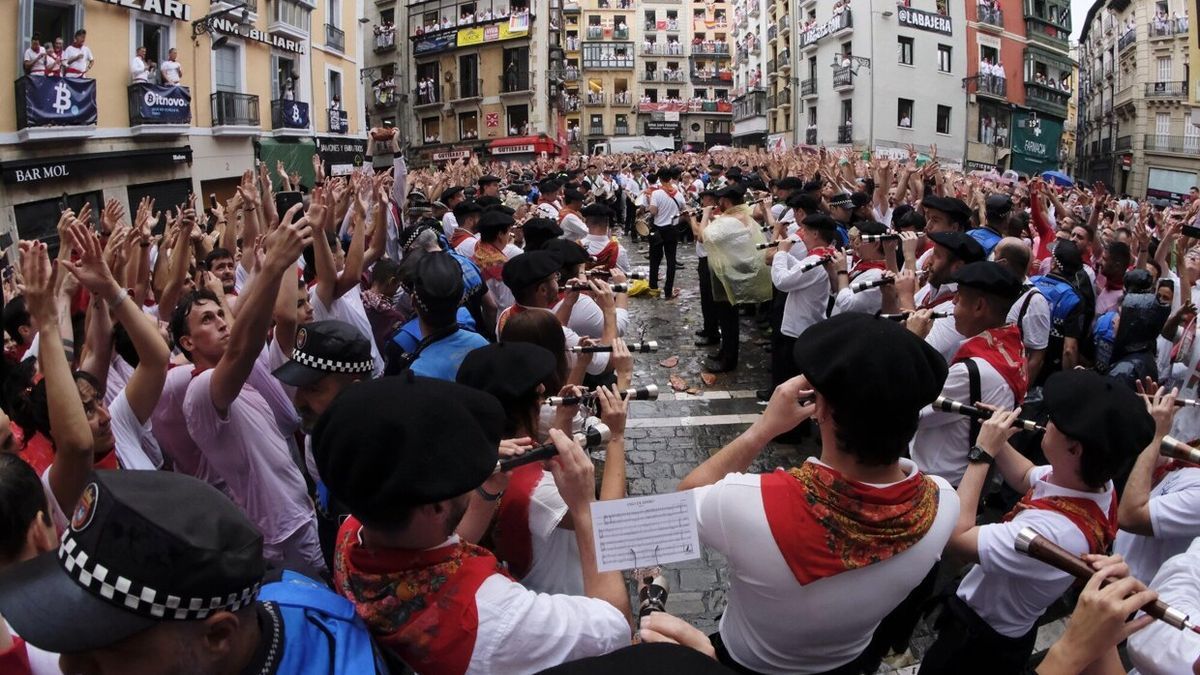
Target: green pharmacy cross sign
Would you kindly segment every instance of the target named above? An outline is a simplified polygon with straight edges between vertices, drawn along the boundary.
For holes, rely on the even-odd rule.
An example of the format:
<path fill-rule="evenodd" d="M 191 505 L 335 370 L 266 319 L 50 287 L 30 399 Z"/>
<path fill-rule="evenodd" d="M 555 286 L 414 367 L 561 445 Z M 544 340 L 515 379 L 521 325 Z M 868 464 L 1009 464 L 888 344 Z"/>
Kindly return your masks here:
<path fill-rule="evenodd" d="M 1029 111 L 1013 113 L 1011 141 L 1012 155 L 1011 168 L 1021 173 L 1032 175 L 1038 175 L 1045 171 L 1059 169 L 1059 145 L 1062 133 L 1063 125 L 1061 120 L 1039 116 Z"/>

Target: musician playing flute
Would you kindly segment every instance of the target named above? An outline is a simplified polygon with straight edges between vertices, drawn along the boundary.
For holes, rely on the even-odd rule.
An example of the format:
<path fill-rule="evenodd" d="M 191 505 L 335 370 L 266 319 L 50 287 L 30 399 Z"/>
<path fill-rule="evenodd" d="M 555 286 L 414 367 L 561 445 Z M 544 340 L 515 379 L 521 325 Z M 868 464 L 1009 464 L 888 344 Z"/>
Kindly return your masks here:
<path fill-rule="evenodd" d="M 588 229 L 585 224 L 581 212 L 583 207 L 584 195 L 573 188 L 568 188 L 563 191 L 562 202 L 563 206 L 559 211 L 557 220 L 560 227 L 563 231 L 563 239 L 576 242 L 581 241 L 588 235 Z"/>
<path fill-rule="evenodd" d="M 549 432 L 560 454 L 546 462 L 570 516 L 579 553 L 584 594 L 571 596 L 536 593 L 516 582 L 489 551 L 462 540 L 456 532 L 477 488 L 501 489 L 491 484 L 506 415 L 495 397 L 456 383 L 403 375 L 351 386 L 334 401 L 315 429 L 314 445 L 318 466 L 333 498 L 346 505 L 352 514 L 339 531 L 333 567 L 335 589 L 349 600 L 378 641 L 423 675 L 461 675 L 467 672 L 530 673 L 573 659 L 607 653 L 630 643 L 630 602 L 621 573 L 598 573 L 589 504 L 595 499 L 594 469 L 584 449 L 559 430 Z"/>
<path fill-rule="evenodd" d="M 627 276 L 631 270 L 627 250 L 611 232 L 611 224 L 616 215 L 612 209 L 601 203 L 594 203 L 584 207 L 581 213 L 588 233 L 581 242 L 598 265 L 612 270 L 619 269 Z"/>
<path fill-rule="evenodd" d="M 1020 281 L 1005 267 L 995 262 L 979 261 L 964 266 L 953 277 L 958 289 L 954 305 L 954 322 L 959 333 L 973 336 L 966 340 L 955 354 L 941 395 L 951 400 L 977 405 L 981 403 L 1011 410 L 1022 402 L 1028 387 L 1025 361 L 1019 328 L 1006 320 L 1010 307 L 1022 288 Z M 980 422 L 955 413 L 938 411 L 928 407 L 922 410 L 919 427 L 910 449 L 910 456 L 923 471 L 943 478 L 957 487 L 968 467 L 967 455 L 979 431 Z M 909 318 L 918 335 L 930 329 L 933 323 L 923 311 Z"/>
<path fill-rule="evenodd" d="M 801 374 L 777 387 L 764 415 L 745 432 L 689 474 L 679 485 L 679 490 L 694 489 L 701 542 L 728 557 L 730 584 L 728 603 L 713 641 L 719 660 L 742 672 L 811 674 L 873 672 L 880 655 L 866 652 L 877 624 L 926 576 L 942 551 L 958 517 L 958 498 L 945 480 L 925 475 L 903 455 L 916 428 L 919 410 L 937 397 L 946 376 L 946 363 L 933 349 L 894 322 L 851 312 L 817 323 L 802 334 L 793 352 Z M 792 469 L 762 475 L 745 473 L 770 439 L 810 418 L 817 422 L 821 438 L 821 452 Z"/>
<path fill-rule="evenodd" d="M 853 236 L 850 243 L 855 257 L 853 265 L 847 270 L 845 258 L 839 253 L 827 263 L 827 269 L 834 282 L 833 291 L 835 295 L 834 304 L 831 314 L 835 315 L 848 312 L 878 313 L 882 308 L 882 291 L 877 287 L 857 292 L 850 288 L 851 284 L 867 284 L 880 280 L 888 269 L 888 257 L 895 261 L 895 240 L 868 243 L 861 240 L 860 236 Z M 887 226 L 875 221 L 859 221 L 853 226 L 858 234 L 882 235 L 887 232 Z"/>
<path fill-rule="evenodd" d="M 924 655 L 919 675 L 961 674 L 1006 675 L 1022 673 L 1036 643 L 1038 618 L 1073 582 L 1073 576 L 1018 552 L 1014 545 L 1019 531 L 1027 526 L 1073 554 L 1104 553 L 1112 543 L 1117 527 L 1117 496 L 1111 479 L 1127 468 L 1137 449 L 1147 447 L 1155 433 L 1155 424 L 1141 399 L 1131 390 L 1094 372 L 1075 370 L 1054 374 L 1044 386 L 1044 405 L 1050 416 L 1040 445 L 1050 465 L 1036 466 L 1010 446 L 1007 439 L 1017 430 L 1012 425 L 1020 410 L 997 410 L 983 426 L 968 458 L 970 464 L 957 490 L 962 509 L 946 551 L 957 559 L 976 564 L 943 609 L 939 637 Z M 976 511 L 989 470 L 993 462 L 1011 488 L 1025 495 L 1000 524 L 976 525 Z"/>
<path fill-rule="evenodd" d="M 811 326 L 826 318 L 827 302 L 833 287 L 832 276 L 821 262 L 822 258 L 832 255 L 837 237 L 837 223 L 826 214 L 815 214 L 804 217 L 795 235 L 801 240 L 797 243 L 784 239 L 771 263 L 772 283 L 777 290 L 786 295 L 780 329 L 772 343 L 772 389 L 797 375 L 792 354 L 797 338 Z"/>
<path fill-rule="evenodd" d="M 1151 395 L 1145 404 L 1156 423 L 1155 436 L 1138 457 L 1126 482 L 1119 509 L 1119 529 L 1113 551 L 1125 557 L 1132 575 L 1146 583 L 1150 582 L 1167 559 L 1187 550 L 1193 539 L 1200 535 L 1200 466 L 1181 460 L 1164 458 L 1160 454 L 1162 440 L 1170 431 L 1176 410 L 1174 403 L 1178 391 L 1158 387 L 1148 380 L 1138 388 Z"/>
<path fill-rule="evenodd" d="M 898 278 L 896 285 L 899 307 L 905 310 L 926 309 L 947 314 L 946 318 L 936 319 L 925 338 L 949 363 L 966 337 L 954 328 L 953 307 L 958 287 L 953 281 L 954 274 L 965 265 L 985 258 L 982 248 L 977 241 L 962 232 L 952 231 L 943 231 L 926 234 L 932 244 L 928 270 L 928 283 L 914 294 L 916 278 Z"/>
<path fill-rule="evenodd" d="M 584 272 L 584 265 L 593 259 L 581 245 L 565 239 L 555 239 L 544 243 L 542 249 L 557 254 L 562 264 L 559 273 L 560 300 L 552 306 L 556 314 L 567 317 L 565 325 L 581 336 L 598 339 L 604 338 L 606 314 L 593 298 L 585 293 L 576 292 L 569 309 L 566 288 L 569 283 L 587 287 L 588 279 Z M 614 314 L 617 336 L 623 336 L 629 323 L 628 294 L 615 294 Z M 618 269 L 614 269 L 610 282 L 615 283 L 625 283 L 624 274 Z"/>

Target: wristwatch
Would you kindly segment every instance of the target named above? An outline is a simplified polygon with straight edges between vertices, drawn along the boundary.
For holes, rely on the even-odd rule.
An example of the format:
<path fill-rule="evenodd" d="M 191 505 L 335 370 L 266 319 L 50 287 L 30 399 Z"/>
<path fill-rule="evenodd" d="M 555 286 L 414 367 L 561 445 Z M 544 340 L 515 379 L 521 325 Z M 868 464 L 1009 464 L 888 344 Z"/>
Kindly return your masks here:
<path fill-rule="evenodd" d="M 985 451 L 977 444 L 971 447 L 967 454 L 968 463 L 977 464 L 981 463 L 991 465 L 994 463 L 994 457 Z"/>

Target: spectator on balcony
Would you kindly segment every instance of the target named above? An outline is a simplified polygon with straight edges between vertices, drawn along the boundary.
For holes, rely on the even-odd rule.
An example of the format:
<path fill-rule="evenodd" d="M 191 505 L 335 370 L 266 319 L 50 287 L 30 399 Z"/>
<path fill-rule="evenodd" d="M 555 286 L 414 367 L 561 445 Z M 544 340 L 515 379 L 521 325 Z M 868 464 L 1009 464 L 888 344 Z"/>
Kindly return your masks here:
<path fill-rule="evenodd" d="M 41 41 L 40 34 L 35 32 L 31 38 L 30 47 L 25 50 L 23 60 L 24 72 L 29 75 L 35 75 L 42 76 L 46 75 L 47 68 L 50 62 L 50 56 L 45 47 L 42 46 Z"/>
<path fill-rule="evenodd" d="M 178 54 L 176 48 L 170 48 L 168 54 L 168 59 L 160 65 L 161 83 L 171 85 L 179 85 L 182 80 L 182 66 L 177 60 Z"/>
<path fill-rule="evenodd" d="M 505 80 L 505 92 L 518 91 L 518 77 L 517 62 L 515 58 L 510 58 L 508 65 L 506 67 L 504 76 Z"/>
<path fill-rule="evenodd" d="M 1168 15 L 1160 9 L 1155 13 L 1154 24 L 1155 34 L 1161 36 L 1169 33 Z"/>
<path fill-rule="evenodd" d="M 992 68 L 992 73 L 996 79 L 1000 81 L 1000 86 L 1003 86 L 1006 76 L 1003 66 L 998 59 Z"/>
<path fill-rule="evenodd" d="M 902 128 L 911 129 L 912 125 L 911 115 L 909 111 L 903 111 L 901 115 L 899 122 L 899 126 Z"/>
<path fill-rule="evenodd" d="M 88 32 L 83 29 L 75 31 L 73 43 L 64 50 L 63 55 L 66 76 L 80 78 L 85 77 L 95 64 L 95 59 L 89 47 L 85 43 Z"/>
<path fill-rule="evenodd" d="M 290 75 L 285 80 L 281 98 L 285 101 L 291 101 L 295 100 L 294 81 L 295 75 Z"/>
<path fill-rule="evenodd" d="M 131 78 L 133 83 L 149 83 L 150 79 L 150 74 L 153 68 L 153 63 L 146 60 L 147 50 L 145 46 L 140 46 L 135 50 L 135 55 L 131 61 Z"/>

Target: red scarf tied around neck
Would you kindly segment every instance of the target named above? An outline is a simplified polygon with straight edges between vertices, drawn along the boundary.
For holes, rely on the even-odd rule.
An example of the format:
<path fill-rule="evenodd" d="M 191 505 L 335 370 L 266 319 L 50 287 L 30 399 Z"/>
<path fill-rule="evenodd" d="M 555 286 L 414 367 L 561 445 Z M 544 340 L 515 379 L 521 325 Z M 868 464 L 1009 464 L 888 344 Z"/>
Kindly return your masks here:
<path fill-rule="evenodd" d="M 1001 327 L 987 330 L 967 340 L 962 344 L 952 360 L 953 364 L 971 358 L 980 358 L 993 367 L 1004 379 L 1013 392 L 1015 403 L 1020 405 L 1028 389 L 1027 370 L 1023 344 L 1019 328 L 1014 324 Z M 972 405 L 979 402 L 972 401 Z"/>

